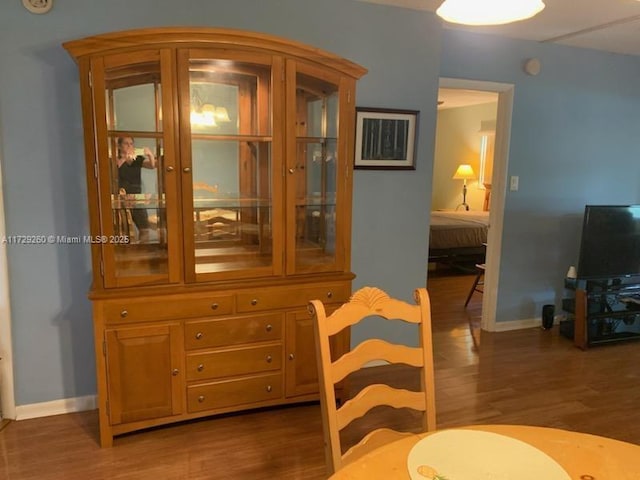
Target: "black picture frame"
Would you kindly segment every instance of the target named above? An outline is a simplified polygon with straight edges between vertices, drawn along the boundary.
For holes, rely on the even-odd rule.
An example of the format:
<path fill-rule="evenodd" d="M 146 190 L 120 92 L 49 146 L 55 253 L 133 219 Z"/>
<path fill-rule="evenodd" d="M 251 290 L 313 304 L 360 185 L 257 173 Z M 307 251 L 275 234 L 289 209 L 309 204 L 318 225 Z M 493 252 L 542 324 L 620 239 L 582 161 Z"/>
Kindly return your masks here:
<path fill-rule="evenodd" d="M 354 169 L 386 169 L 415 170 L 415 154 L 417 142 L 419 111 L 378 108 L 356 107 L 356 131 Z"/>

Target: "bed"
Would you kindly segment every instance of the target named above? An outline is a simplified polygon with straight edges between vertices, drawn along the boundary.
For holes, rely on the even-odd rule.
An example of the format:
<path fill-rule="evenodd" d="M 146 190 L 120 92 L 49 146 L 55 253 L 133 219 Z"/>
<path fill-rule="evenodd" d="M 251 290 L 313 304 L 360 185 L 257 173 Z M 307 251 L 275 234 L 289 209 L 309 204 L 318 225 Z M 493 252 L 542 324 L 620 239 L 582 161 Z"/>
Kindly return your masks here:
<path fill-rule="evenodd" d="M 484 258 L 489 222 L 489 211 L 469 211 L 462 210 L 458 211 L 431 211 L 431 217 L 429 241 L 429 261 L 453 264 L 460 263 L 475 262 Z"/>

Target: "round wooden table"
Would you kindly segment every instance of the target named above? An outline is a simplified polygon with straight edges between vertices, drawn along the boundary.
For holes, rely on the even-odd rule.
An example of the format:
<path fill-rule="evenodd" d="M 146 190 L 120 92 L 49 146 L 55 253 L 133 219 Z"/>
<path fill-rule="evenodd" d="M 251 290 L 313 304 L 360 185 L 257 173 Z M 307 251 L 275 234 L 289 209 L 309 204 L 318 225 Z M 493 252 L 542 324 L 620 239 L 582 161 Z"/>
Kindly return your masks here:
<path fill-rule="evenodd" d="M 463 428 L 497 433 L 523 441 L 547 454 L 563 467 L 572 480 L 640 480 L 640 446 L 604 437 L 552 428 L 508 425 L 477 425 Z M 407 458 L 413 446 L 421 439 L 435 432 L 412 435 L 379 448 L 347 465 L 331 476 L 331 480 L 390 480 L 410 478 L 407 468 Z M 455 452 L 463 457 L 465 451 Z"/>

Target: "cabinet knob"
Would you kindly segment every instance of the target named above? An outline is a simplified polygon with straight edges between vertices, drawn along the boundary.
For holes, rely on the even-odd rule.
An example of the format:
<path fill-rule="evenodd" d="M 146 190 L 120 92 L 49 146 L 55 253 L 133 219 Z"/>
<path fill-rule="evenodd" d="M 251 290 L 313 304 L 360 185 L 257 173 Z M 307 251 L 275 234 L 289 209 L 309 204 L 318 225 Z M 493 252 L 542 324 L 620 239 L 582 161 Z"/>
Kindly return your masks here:
<path fill-rule="evenodd" d="M 199 364 L 197 367 L 197 371 L 202 372 L 204 368 L 204 365 L 203 364 Z"/>
<path fill-rule="evenodd" d="M 294 168 L 289 168 L 288 171 L 290 174 L 294 174 L 296 169 Z"/>
<path fill-rule="evenodd" d="M 331 291 L 327 292 L 327 298 L 332 298 L 333 295 Z"/>
<path fill-rule="evenodd" d="M 266 360 L 267 363 L 271 363 L 272 361 L 272 357 L 271 355 L 267 355 Z"/>
<path fill-rule="evenodd" d="M 174 171 L 174 167 L 172 166 L 168 166 L 164 169 L 168 172 L 172 172 Z"/>
<path fill-rule="evenodd" d="M 184 173 L 189 173 L 191 172 L 191 168 L 189 167 L 184 167 L 183 170 Z"/>
<path fill-rule="evenodd" d="M 127 310 L 123 310 L 120 312 L 120 316 L 123 318 L 127 317 L 128 316 L 128 312 Z"/>
<path fill-rule="evenodd" d="M 267 324 L 266 326 L 266 330 L 267 332 L 271 332 L 273 328 L 271 324 Z"/>
<path fill-rule="evenodd" d="M 173 376 L 177 376 L 179 374 L 179 370 L 177 368 L 172 370 L 172 374 Z"/>
<path fill-rule="evenodd" d="M 219 306 L 219 304 L 218 303 L 214 303 L 211 305 L 211 309 L 213 310 L 217 310 Z"/>
<path fill-rule="evenodd" d="M 204 395 L 200 395 L 198 398 L 198 402 L 200 403 L 204 402 L 205 398 Z"/>
<path fill-rule="evenodd" d="M 290 353 L 288 357 L 289 359 L 290 360 L 294 360 L 295 358 L 295 356 L 292 352 L 291 355 Z"/>
<path fill-rule="evenodd" d="M 266 391 L 269 392 L 273 391 L 272 390 L 272 386 L 270 385 L 269 385 L 266 387 Z"/>
<path fill-rule="evenodd" d="M 258 299 L 254 299 L 256 298 L 252 299 L 250 303 L 251 303 L 252 307 L 253 306 L 257 305 L 258 301 Z"/>
<path fill-rule="evenodd" d="M 203 337 L 203 333 L 201 332 L 197 332 L 195 336 L 195 338 L 199 340 L 200 339 Z"/>

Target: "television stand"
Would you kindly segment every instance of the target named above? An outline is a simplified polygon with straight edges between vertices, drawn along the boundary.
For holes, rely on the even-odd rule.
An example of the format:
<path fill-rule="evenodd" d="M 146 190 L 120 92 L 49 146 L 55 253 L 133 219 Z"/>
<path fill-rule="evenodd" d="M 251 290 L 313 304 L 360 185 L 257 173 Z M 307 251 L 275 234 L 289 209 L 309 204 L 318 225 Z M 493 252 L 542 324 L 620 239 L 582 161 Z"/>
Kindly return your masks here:
<path fill-rule="evenodd" d="M 565 279 L 565 289 L 575 292 L 572 298 L 563 299 L 563 310 L 569 314 L 568 319 L 560 323 L 560 333 L 573 340 L 575 345 L 583 350 L 595 345 L 636 339 L 640 339 L 640 277 L 610 278 L 593 280 Z"/>

